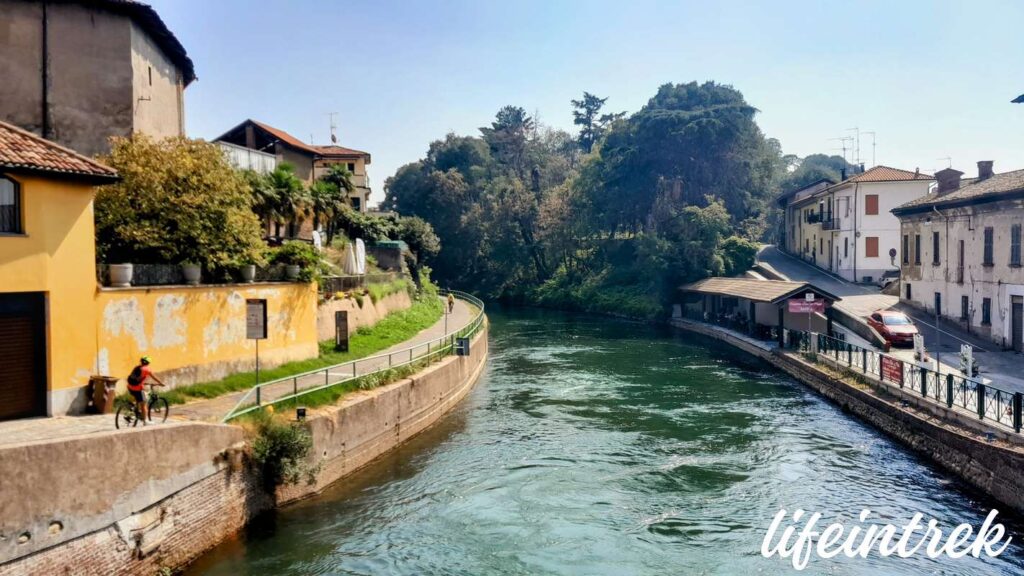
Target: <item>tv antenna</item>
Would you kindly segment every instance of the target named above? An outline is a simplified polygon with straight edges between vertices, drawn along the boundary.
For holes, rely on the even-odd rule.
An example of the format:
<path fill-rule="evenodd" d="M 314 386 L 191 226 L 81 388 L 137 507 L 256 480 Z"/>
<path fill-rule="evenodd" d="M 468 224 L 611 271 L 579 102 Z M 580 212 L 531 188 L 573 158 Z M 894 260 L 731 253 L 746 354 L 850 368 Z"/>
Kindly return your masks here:
<path fill-rule="evenodd" d="M 337 138 L 336 134 L 337 126 L 334 118 L 338 115 L 337 111 L 325 114 L 329 117 L 330 133 L 330 139 L 333 144 L 337 144 Z"/>
<path fill-rule="evenodd" d="M 871 162 L 872 167 L 876 166 L 876 131 L 866 131 L 862 133 L 871 136 L 871 147 L 872 151 Z"/>
<path fill-rule="evenodd" d="M 856 126 L 852 128 L 846 130 L 851 131 L 855 133 L 855 136 L 853 137 L 854 143 L 854 151 L 855 155 L 854 160 L 854 164 L 859 165 L 861 164 L 860 145 L 860 128 Z"/>
<path fill-rule="evenodd" d="M 947 168 L 952 168 L 952 158 L 947 156 L 947 157 L 938 158 L 937 160 L 943 160 L 947 162 Z"/>
<path fill-rule="evenodd" d="M 850 144 L 854 141 L 853 137 L 847 136 L 842 137 L 828 139 L 831 141 L 840 141 L 841 145 L 841 148 L 833 148 L 833 150 L 842 150 L 843 156 L 844 161 L 848 161 L 847 156 L 848 144 Z"/>

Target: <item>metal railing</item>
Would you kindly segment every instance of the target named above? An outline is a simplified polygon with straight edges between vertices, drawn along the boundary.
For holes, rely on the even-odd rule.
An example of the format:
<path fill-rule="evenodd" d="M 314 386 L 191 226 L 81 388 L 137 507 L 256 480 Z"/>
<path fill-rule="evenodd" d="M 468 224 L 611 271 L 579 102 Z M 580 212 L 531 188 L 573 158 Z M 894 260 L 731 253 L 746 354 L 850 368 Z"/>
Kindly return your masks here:
<path fill-rule="evenodd" d="M 363 287 L 371 284 L 388 283 L 398 279 L 400 277 L 398 273 L 391 272 L 370 274 L 326 276 L 321 278 L 319 288 L 321 292 L 331 294 L 329 293 L 341 292 Z"/>
<path fill-rule="evenodd" d="M 957 373 L 940 373 L 930 368 L 911 363 L 875 350 L 862 347 L 819 333 L 810 333 L 786 329 L 784 333 L 784 347 L 812 356 L 816 361 L 823 358 L 836 367 L 864 376 L 877 383 L 887 387 L 896 387 L 919 396 L 932 402 L 994 424 L 1005 430 L 1020 433 L 1022 426 L 1022 406 L 1024 402 L 1024 394 L 1004 390 Z"/>
<path fill-rule="evenodd" d="M 291 376 L 257 384 L 248 390 L 236 404 L 220 421 L 225 422 L 259 409 L 266 405 L 273 405 L 298 399 L 305 395 L 337 386 L 365 377 L 421 362 L 430 363 L 453 352 L 457 339 L 473 337 L 483 327 L 485 320 L 484 303 L 473 295 L 458 291 L 441 290 L 442 295 L 451 294 L 477 308 L 476 314 L 469 323 L 438 338 L 395 351 L 362 358 Z"/>

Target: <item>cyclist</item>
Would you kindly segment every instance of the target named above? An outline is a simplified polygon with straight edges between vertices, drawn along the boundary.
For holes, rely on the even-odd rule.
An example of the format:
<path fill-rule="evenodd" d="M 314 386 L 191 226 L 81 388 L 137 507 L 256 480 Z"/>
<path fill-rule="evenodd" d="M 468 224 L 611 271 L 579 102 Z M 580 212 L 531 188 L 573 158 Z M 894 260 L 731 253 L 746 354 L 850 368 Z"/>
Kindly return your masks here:
<path fill-rule="evenodd" d="M 151 359 L 148 355 L 140 358 L 139 364 L 132 371 L 127 380 L 129 393 L 135 402 L 139 407 L 144 423 L 148 420 L 148 407 L 144 391 L 144 387 L 147 381 L 151 379 L 153 381 L 153 385 L 164 386 L 164 383 L 155 376 L 150 367 Z"/>
<path fill-rule="evenodd" d="M 448 310 L 449 314 L 452 313 L 454 307 L 455 301 L 455 300 L 454 296 L 450 293 L 449 293 L 447 298 Z"/>

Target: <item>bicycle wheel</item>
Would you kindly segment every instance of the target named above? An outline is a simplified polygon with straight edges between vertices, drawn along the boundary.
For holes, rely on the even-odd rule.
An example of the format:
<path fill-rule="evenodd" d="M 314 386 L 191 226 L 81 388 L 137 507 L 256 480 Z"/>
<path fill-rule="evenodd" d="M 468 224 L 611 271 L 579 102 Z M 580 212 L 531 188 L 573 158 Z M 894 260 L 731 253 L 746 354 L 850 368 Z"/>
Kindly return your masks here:
<path fill-rule="evenodd" d="M 160 397 L 156 397 L 151 400 L 149 404 L 149 421 L 161 423 L 166 421 L 169 411 L 169 404 L 167 400 Z"/>
<path fill-rule="evenodd" d="M 120 406 L 117 410 L 115 418 L 115 425 L 117 429 L 136 427 L 140 418 L 138 414 L 132 406 Z"/>

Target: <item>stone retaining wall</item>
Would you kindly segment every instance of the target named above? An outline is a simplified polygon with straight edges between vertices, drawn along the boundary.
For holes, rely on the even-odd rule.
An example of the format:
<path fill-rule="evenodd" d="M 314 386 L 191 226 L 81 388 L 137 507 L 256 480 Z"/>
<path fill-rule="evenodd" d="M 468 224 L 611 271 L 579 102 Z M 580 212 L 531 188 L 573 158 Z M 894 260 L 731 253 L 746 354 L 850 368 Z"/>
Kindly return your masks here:
<path fill-rule="evenodd" d="M 362 306 L 353 298 L 346 298 L 324 302 L 318 306 L 316 323 L 318 341 L 335 340 L 335 311 L 348 311 L 348 326 L 350 335 L 355 332 L 358 328 L 372 326 L 391 313 L 411 308 L 412 302 L 406 290 L 389 295 L 374 303 L 368 295 L 364 296 Z"/>

